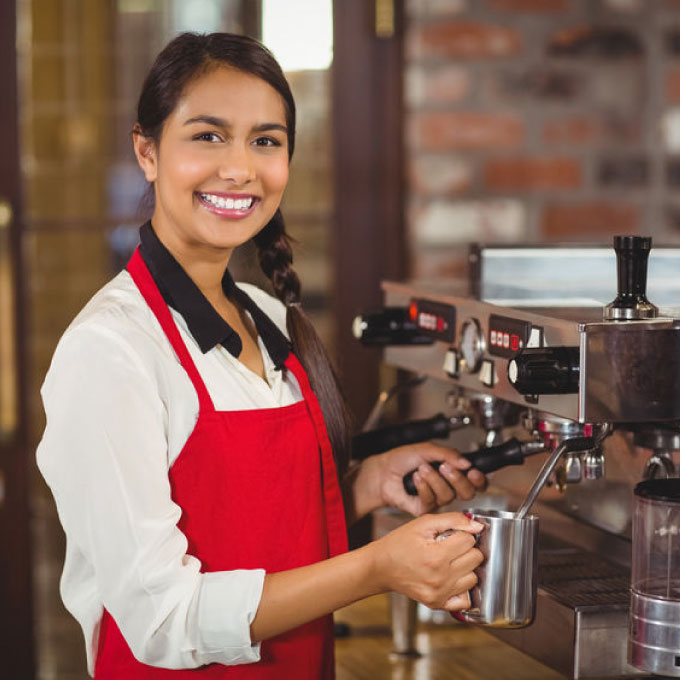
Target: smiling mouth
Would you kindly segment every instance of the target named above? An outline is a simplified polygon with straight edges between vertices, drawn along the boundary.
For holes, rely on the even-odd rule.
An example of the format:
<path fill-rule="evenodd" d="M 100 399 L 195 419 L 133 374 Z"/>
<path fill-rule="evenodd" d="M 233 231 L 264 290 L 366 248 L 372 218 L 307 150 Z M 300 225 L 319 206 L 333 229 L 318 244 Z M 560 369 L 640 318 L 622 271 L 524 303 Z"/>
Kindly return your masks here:
<path fill-rule="evenodd" d="M 219 209 L 226 210 L 246 211 L 250 209 L 258 199 L 253 196 L 245 197 L 236 199 L 207 193 L 197 193 L 202 202 Z"/>

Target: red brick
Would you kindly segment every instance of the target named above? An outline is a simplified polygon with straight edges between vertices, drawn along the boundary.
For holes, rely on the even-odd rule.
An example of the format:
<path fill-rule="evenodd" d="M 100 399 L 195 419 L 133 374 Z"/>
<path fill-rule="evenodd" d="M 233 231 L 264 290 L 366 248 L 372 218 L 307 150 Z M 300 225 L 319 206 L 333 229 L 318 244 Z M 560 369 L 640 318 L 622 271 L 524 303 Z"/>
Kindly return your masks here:
<path fill-rule="evenodd" d="M 487 187 L 493 190 L 564 190 L 575 189 L 581 186 L 581 163 L 571 158 L 535 158 L 519 157 L 515 158 L 492 159 L 486 163 L 484 173 L 484 180 Z"/>
<path fill-rule="evenodd" d="M 542 232 L 545 237 L 572 240 L 599 240 L 600 236 L 609 236 L 616 233 L 630 233 L 639 231 L 641 224 L 639 206 L 630 203 L 597 201 L 588 203 L 570 204 L 554 204 L 546 206 L 543 214 L 542 227 Z"/>
<path fill-rule="evenodd" d="M 666 97 L 669 102 L 680 102 L 680 67 L 676 67 L 668 71 L 666 78 Z"/>
<path fill-rule="evenodd" d="M 446 22 L 441 21 L 414 27 L 409 33 L 407 40 L 407 54 L 409 58 L 441 57 L 459 59 L 478 59 L 504 57 L 520 53 L 523 48 L 522 38 L 517 31 L 500 26 L 480 23 Z"/>
<path fill-rule="evenodd" d="M 523 143 L 525 136 L 524 122 L 519 116 L 511 114 L 475 112 L 430 112 L 413 115 L 412 128 L 412 143 L 421 150 L 479 149 L 515 148 Z"/>
<path fill-rule="evenodd" d="M 563 12 L 567 10 L 569 5 L 568 0 L 491 0 L 491 8 L 496 11 L 546 13 Z"/>
<path fill-rule="evenodd" d="M 575 117 L 550 120 L 545 123 L 543 129 L 543 142 L 547 144 L 556 144 L 583 145 L 591 143 L 601 136 L 601 128 L 598 122 L 592 118 L 580 116 Z"/>

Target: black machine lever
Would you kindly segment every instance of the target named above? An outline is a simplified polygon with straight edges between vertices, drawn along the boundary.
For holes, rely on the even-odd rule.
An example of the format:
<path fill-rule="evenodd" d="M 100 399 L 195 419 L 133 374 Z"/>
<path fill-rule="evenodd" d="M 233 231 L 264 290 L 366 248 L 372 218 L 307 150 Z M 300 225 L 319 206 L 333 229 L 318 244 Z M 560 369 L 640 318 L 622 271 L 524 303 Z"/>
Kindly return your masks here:
<path fill-rule="evenodd" d="M 560 394 L 578 393 L 579 387 L 579 347 L 564 347 L 526 348 L 508 362 L 508 381 L 520 394 L 529 395 Z"/>
<path fill-rule="evenodd" d="M 513 437 L 502 444 L 480 449 L 463 456 L 472 463 L 472 467 L 477 469 L 486 474 L 511 465 L 521 465 L 526 457 L 543 452 L 547 449 L 543 442 L 533 441 L 522 442 Z M 409 495 L 418 495 L 413 479 L 414 470 L 404 476 L 404 488 Z M 437 471 L 441 465 L 442 461 L 433 461 L 429 464 Z"/>
<path fill-rule="evenodd" d="M 406 307 L 387 307 L 379 311 L 361 314 L 354 319 L 352 327 L 353 334 L 364 346 L 417 345 L 431 345 L 435 339 L 423 333 L 416 322 L 412 320 Z"/>

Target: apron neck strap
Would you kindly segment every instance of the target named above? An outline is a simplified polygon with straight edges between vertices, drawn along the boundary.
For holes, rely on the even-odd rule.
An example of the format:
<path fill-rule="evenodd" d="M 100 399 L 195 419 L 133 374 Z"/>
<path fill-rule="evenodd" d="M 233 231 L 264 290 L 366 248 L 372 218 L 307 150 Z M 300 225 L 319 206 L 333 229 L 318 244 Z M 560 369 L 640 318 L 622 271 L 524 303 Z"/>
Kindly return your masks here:
<path fill-rule="evenodd" d="M 214 406 L 205 385 L 185 344 L 169 309 L 162 296 L 137 247 L 126 267 L 134 282 L 161 326 L 183 368 L 187 373 L 198 395 L 200 413 L 214 411 Z"/>

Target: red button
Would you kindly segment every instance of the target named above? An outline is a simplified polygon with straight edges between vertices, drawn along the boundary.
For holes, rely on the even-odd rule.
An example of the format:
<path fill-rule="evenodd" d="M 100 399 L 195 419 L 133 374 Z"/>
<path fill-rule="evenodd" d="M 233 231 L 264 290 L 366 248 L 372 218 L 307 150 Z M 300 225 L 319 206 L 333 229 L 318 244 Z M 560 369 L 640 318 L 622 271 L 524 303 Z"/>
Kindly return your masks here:
<path fill-rule="evenodd" d="M 409 307 L 409 314 L 410 318 L 412 321 L 416 321 L 418 314 L 418 310 L 417 305 L 415 302 L 411 302 L 410 306 Z"/>
<path fill-rule="evenodd" d="M 520 345 L 519 340 L 519 336 L 515 334 L 512 334 L 510 338 L 510 350 L 515 351 L 519 350 Z"/>

